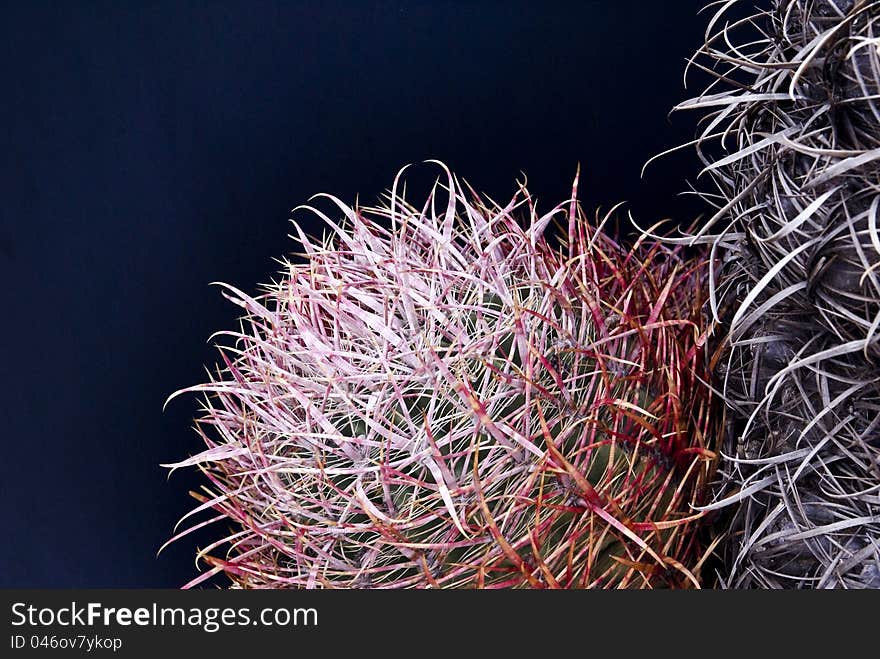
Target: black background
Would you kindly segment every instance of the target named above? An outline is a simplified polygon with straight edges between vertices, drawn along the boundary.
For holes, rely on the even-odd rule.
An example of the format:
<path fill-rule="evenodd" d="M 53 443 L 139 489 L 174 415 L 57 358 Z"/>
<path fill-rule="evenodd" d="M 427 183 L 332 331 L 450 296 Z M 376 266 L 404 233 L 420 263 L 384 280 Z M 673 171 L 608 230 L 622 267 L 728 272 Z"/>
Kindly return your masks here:
<path fill-rule="evenodd" d="M 222 279 L 251 292 L 275 272 L 274 258 L 293 247 L 288 239 L 290 210 L 316 192 L 332 192 L 346 201 L 374 201 L 404 164 L 437 157 L 494 199 L 509 198 L 522 171 L 545 209 L 566 198 L 577 163 L 583 164 L 581 197 L 587 209 L 625 201 L 642 225 L 666 217 L 689 223 L 699 205 L 679 196 L 698 169 L 690 151 L 662 160 L 640 180 L 641 165 L 652 155 L 694 136 L 694 117 L 668 113 L 672 106 L 697 91 L 683 88 L 684 61 L 701 42 L 707 16 L 697 16 L 700 0 L 545 2 L 216 2 L 0 2 L 0 277 L 3 293 L 0 347 L 2 474 L 0 478 L 0 587 L 176 587 L 193 577 L 196 537 L 182 540 L 155 557 L 177 519 L 193 505 L 186 492 L 201 482 L 196 473 L 176 472 L 169 480 L 160 463 L 182 459 L 202 448 L 190 425 L 199 401 L 187 396 L 161 408 L 171 391 L 201 381 L 217 354 L 206 341 L 214 330 L 234 327 L 237 311 L 208 282 Z"/>

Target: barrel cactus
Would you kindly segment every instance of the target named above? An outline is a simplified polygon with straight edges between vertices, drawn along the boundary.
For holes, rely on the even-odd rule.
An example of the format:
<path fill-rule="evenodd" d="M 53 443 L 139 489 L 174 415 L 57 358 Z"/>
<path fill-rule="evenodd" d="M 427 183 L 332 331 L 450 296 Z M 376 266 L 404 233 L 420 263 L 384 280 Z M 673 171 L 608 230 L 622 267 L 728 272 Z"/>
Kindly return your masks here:
<path fill-rule="evenodd" d="M 323 238 L 310 237 L 295 223 L 299 252 L 285 260 L 279 279 L 254 297 L 225 284 L 225 295 L 243 310 L 239 331 L 223 332 L 222 365 L 208 382 L 176 392 L 201 392 L 205 405 L 196 425 L 206 450 L 171 467 L 198 466 L 208 482 L 194 513 L 214 513 L 171 539 L 213 523 L 230 529 L 198 553 L 207 568 L 188 587 L 222 573 L 239 588 L 621 588 L 698 587 L 712 545 L 701 531 L 707 484 L 714 477 L 715 399 L 707 381 L 704 257 L 643 240 L 626 249 L 585 217 L 576 201 L 577 178 L 571 199 L 541 215 L 524 184 L 504 207 L 478 194 L 443 167 L 435 187 L 417 206 L 407 199 L 400 177 L 377 207 L 353 207 L 324 194 L 310 207 L 328 230 Z M 559 227 L 558 242 L 544 234 L 551 222 Z"/>
<path fill-rule="evenodd" d="M 718 500 L 708 508 L 730 511 L 723 585 L 738 588 L 819 588 L 880 587 L 880 229 L 880 2 L 868 0 L 768 0 L 769 7 L 750 14 L 751 3 L 734 0 L 718 8 L 693 65 L 715 76 L 706 92 L 679 106 L 704 112 L 703 127 L 695 143 L 712 186 L 700 192 L 713 207 L 712 216 L 685 242 L 711 244 L 710 306 L 724 338 L 715 373 L 727 403 L 727 435 Z"/>

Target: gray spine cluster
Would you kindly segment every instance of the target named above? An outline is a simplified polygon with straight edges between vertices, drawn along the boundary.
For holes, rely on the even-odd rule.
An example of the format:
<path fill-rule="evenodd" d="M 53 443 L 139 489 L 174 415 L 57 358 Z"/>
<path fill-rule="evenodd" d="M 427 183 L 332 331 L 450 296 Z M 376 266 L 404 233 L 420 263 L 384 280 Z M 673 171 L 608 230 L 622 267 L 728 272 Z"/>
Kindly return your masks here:
<path fill-rule="evenodd" d="M 722 586 L 733 588 L 880 588 L 880 46 L 880 2 L 865 0 L 769 0 L 770 8 L 753 13 L 741 0 L 731 0 L 717 10 L 691 66 L 711 74 L 713 80 L 703 94 L 678 106 L 704 113 L 695 144 L 712 187 L 702 184 L 699 194 L 714 206 L 713 214 L 689 240 L 712 244 L 711 304 L 721 342 L 714 373 L 727 403 L 727 442 L 716 503 L 726 527 Z"/>

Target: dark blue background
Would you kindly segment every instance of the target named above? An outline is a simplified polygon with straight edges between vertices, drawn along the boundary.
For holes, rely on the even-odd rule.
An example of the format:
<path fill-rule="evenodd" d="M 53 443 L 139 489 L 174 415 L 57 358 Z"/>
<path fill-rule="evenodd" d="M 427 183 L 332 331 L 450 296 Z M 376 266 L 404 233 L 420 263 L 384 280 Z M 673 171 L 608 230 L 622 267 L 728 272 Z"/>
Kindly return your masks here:
<path fill-rule="evenodd" d="M 178 586 L 194 575 L 195 537 L 154 556 L 177 519 L 193 505 L 186 493 L 201 481 L 195 474 L 178 472 L 169 480 L 159 463 L 178 460 L 202 448 L 189 423 L 198 407 L 195 397 L 176 400 L 163 414 L 162 403 L 173 390 L 202 380 L 216 353 L 205 341 L 214 330 L 233 327 L 237 312 L 207 283 L 222 279 L 250 291 L 271 276 L 288 242 L 290 209 L 319 191 L 373 202 L 403 164 L 438 157 L 495 199 L 508 198 L 521 171 L 547 208 L 566 197 L 577 162 L 584 164 L 582 195 L 586 208 L 626 201 L 643 224 L 670 215 L 687 222 L 696 206 L 676 196 L 696 169 L 691 153 L 670 158 L 638 178 L 645 159 L 694 135 L 693 117 L 666 114 L 688 94 L 681 83 L 685 60 L 701 41 L 704 25 L 697 0 L 555 2 L 321 2 L 25 2 L 0 4 L 0 275 L 3 286 L 0 371 L 3 472 L 0 478 L 0 587 L 99 587 Z"/>

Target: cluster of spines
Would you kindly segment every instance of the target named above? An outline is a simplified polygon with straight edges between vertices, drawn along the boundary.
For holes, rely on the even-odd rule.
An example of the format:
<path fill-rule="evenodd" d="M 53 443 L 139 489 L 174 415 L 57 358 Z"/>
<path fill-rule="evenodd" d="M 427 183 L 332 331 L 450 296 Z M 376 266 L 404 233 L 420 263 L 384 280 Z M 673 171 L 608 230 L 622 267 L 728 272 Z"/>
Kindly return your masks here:
<path fill-rule="evenodd" d="M 419 208 L 409 204 L 396 181 L 383 206 L 354 209 L 329 196 L 342 221 L 315 209 L 331 233 L 319 242 L 297 229 L 303 259 L 286 262 L 282 279 L 257 298 L 227 286 L 226 296 L 245 310 L 240 331 L 227 333 L 233 344 L 222 347 L 224 366 L 210 382 L 183 390 L 205 393 L 204 415 L 196 425 L 208 450 L 175 466 L 198 465 L 210 481 L 195 512 L 215 511 L 217 515 L 192 527 L 233 522 L 234 530 L 199 552 L 210 568 L 189 585 L 223 572 L 239 587 L 537 587 L 697 587 L 709 549 L 700 529 L 706 486 L 713 476 L 715 433 L 712 390 L 707 386 L 706 329 L 702 314 L 703 262 L 656 243 L 625 249 L 587 221 L 573 199 L 541 216 L 525 187 L 504 207 L 479 196 L 449 173 Z M 550 247 L 544 228 L 561 218 L 569 225 L 560 250 Z"/>
<path fill-rule="evenodd" d="M 750 13 L 739 0 L 725 3 L 710 21 L 705 44 L 691 63 L 713 77 L 707 91 L 679 107 L 704 111 L 703 127 L 695 144 L 715 189 L 699 192 L 715 207 L 712 215 L 687 242 L 711 244 L 710 303 L 722 339 L 715 372 L 727 402 L 728 439 L 723 469 L 726 476 L 714 508 L 735 507 L 728 522 L 723 586 L 777 588 L 880 587 L 880 240 L 878 230 L 880 185 L 880 3 L 875 0 L 773 0 L 772 9 Z"/>

